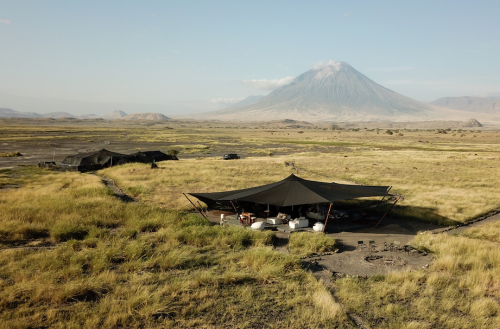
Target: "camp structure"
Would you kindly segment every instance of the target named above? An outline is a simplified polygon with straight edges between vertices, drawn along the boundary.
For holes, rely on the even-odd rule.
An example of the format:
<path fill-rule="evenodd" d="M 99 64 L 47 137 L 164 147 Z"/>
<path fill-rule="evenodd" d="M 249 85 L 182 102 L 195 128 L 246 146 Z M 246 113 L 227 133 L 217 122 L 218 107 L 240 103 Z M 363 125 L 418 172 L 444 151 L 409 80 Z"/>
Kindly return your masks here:
<path fill-rule="evenodd" d="M 138 152 L 128 155 L 110 151 L 105 149 L 102 149 L 98 151 L 79 153 L 75 155 L 67 156 L 61 163 L 57 164 L 53 162 L 42 162 L 37 165 L 42 168 L 47 168 L 64 171 L 73 171 L 86 172 L 96 170 L 127 163 L 133 163 L 137 162 L 142 163 L 149 163 L 170 160 L 177 160 L 179 159 L 175 156 L 168 155 L 160 151 L 146 151 Z"/>
<path fill-rule="evenodd" d="M 387 192 L 390 186 L 373 186 L 351 185 L 313 181 L 303 179 L 292 174 L 288 177 L 278 182 L 245 189 L 222 192 L 206 193 L 187 193 L 208 204 L 212 204 L 219 201 L 232 201 L 237 200 L 267 204 L 283 207 L 288 206 L 318 203 L 330 203 L 336 201 L 360 198 L 364 197 L 387 196 L 391 195 Z"/>
<path fill-rule="evenodd" d="M 333 202 L 337 201 L 354 199 L 366 197 L 382 197 L 393 196 L 388 192 L 391 186 L 374 186 L 352 185 L 322 182 L 303 179 L 292 174 L 288 177 L 278 182 L 245 189 L 222 192 L 206 193 L 187 193 L 193 196 L 209 205 L 213 205 L 217 203 L 231 203 L 236 200 L 250 202 L 273 205 L 281 207 L 310 204 L 330 203 L 330 209 L 326 219 L 328 219 Z"/>
<path fill-rule="evenodd" d="M 75 155 L 68 156 L 61 162 L 60 166 L 62 167 L 67 166 L 77 168 L 78 171 L 83 172 L 102 169 L 116 165 L 125 163 L 130 162 L 130 156 L 125 154 L 109 151 L 105 149 L 100 149 L 102 150 L 92 152 L 84 153 L 79 153 Z"/>
<path fill-rule="evenodd" d="M 164 153 L 160 151 L 142 151 L 144 152 L 140 152 L 134 153 L 129 156 L 134 157 L 135 157 L 135 161 L 128 161 L 131 162 L 135 162 L 150 163 L 154 161 L 157 162 L 169 160 L 178 160 L 177 156 L 173 155 L 169 155 Z"/>

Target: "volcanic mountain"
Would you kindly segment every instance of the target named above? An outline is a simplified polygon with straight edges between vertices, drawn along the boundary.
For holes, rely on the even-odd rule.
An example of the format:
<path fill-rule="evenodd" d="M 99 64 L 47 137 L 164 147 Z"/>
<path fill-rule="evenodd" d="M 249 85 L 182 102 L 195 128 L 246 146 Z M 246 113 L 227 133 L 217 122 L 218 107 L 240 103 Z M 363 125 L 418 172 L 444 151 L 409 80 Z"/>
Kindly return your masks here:
<path fill-rule="evenodd" d="M 389 120 L 393 121 L 424 120 L 436 118 L 436 112 L 431 105 L 420 102 L 392 91 L 376 83 L 365 76 L 348 64 L 343 62 L 330 62 L 330 63 L 306 72 L 297 77 L 289 84 L 276 89 L 267 96 L 251 104 L 245 106 L 205 113 L 198 116 L 208 119 L 233 120 L 273 120 L 287 118 L 298 120 L 316 121 L 321 120 L 350 121 L 368 121 Z"/>

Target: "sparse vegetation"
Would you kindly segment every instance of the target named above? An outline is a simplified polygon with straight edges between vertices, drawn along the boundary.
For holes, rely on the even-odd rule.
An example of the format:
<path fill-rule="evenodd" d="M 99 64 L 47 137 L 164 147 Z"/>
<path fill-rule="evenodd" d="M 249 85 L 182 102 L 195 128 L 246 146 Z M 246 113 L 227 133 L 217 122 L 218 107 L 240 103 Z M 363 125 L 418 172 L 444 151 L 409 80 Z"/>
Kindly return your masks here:
<path fill-rule="evenodd" d="M 74 173 L 58 173 L 27 166 L 9 168 L 0 171 L 0 328 L 59 327 L 142 327 L 147 328 L 226 327 L 355 328 L 345 312 L 360 317 L 370 328 L 499 328 L 500 300 L 499 286 L 500 256 L 498 249 L 500 224 L 494 222 L 467 230 L 461 236 L 421 234 L 411 244 L 419 250 L 432 253 L 436 259 L 424 269 L 363 278 L 341 278 L 330 283 L 338 302 L 324 285 L 303 269 L 298 257 L 334 250 L 336 241 L 322 234 L 295 233 L 289 238 L 290 255 L 273 250 L 274 233 L 212 226 L 205 220 L 187 212 L 188 205 L 181 192 L 205 192 L 254 186 L 275 181 L 297 172 L 293 167 L 283 165 L 284 160 L 295 164 L 300 177 L 317 180 L 394 186 L 392 192 L 406 196 L 390 213 L 395 217 L 442 223 L 464 222 L 499 207 L 499 133 L 493 132 L 475 135 L 436 134 L 436 129 L 408 129 L 402 139 L 368 130 L 361 131 L 344 130 L 341 136 L 329 130 L 311 129 L 304 135 L 291 133 L 299 130 L 275 130 L 274 136 L 259 129 L 195 129 L 176 126 L 175 130 L 155 127 L 126 129 L 121 135 L 115 133 L 122 128 L 83 128 L 51 127 L 51 138 L 32 134 L 50 128 L 14 127 L 0 133 L 0 140 L 18 140 L 39 143 L 70 137 L 90 141 L 108 140 L 110 131 L 117 136 L 127 135 L 130 141 L 168 142 L 173 147 L 200 157 L 169 162 L 167 167 L 152 171 L 146 164 L 128 164 L 104 170 L 97 174 L 113 178 L 124 191 L 140 199 L 141 203 L 123 203 L 104 186 L 98 176 Z M 239 161 L 218 161 L 216 156 L 207 157 L 205 152 L 229 149 L 239 153 L 255 155 Z M 265 157 L 267 151 L 285 156 Z"/>
<path fill-rule="evenodd" d="M 24 156 L 21 153 L 16 151 L 17 152 L 10 152 L 4 153 L 0 153 L 0 157 L 15 157 Z"/>
<path fill-rule="evenodd" d="M 309 256 L 315 254 L 326 252 L 335 251 L 335 240 L 329 237 L 322 233 L 298 232 L 290 235 L 289 244 L 289 248 L 291 253 L 301 256 Z"/>

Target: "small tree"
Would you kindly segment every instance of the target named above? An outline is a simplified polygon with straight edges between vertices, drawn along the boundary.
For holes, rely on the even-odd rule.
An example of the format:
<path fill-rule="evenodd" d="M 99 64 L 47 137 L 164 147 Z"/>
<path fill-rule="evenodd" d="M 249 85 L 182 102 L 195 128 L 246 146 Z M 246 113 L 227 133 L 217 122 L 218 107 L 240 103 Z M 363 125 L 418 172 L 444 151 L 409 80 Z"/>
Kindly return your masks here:
<path fill-rule="evenodd" d="M 177 156 L 180 152 L 179 150 L 173 148 L 169 148 L 167 151 L 167 155 L 173 156 Z"/>
<path fill-rule="evenodd" d="M 387 131 L 386 129 L 386 134 L 393 135 L 393 131 L 389 129 Z"/>

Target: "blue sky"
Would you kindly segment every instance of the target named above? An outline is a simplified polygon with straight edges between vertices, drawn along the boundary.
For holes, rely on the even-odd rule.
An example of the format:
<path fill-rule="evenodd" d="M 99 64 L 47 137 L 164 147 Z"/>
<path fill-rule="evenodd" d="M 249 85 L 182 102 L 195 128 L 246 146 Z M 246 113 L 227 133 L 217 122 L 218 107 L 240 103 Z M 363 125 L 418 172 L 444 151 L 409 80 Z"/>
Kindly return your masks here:
<path fill-rule="evenodd" d="M 500 95 L 500 1 L 46 1 L 0 0 L 0 106 L 20 111 L 87 113 L 104 114 L 116 109 L 132 112 L 157 111 L 168 115 L 197 112 L 215 109 L 250 95 L 267 94 L 277 85 L 310 69 L 319 61 L 333 60 L 346 62 L 376 82 L 390 89 L 421 101 L 429 101 L 446 96 Z"/>

